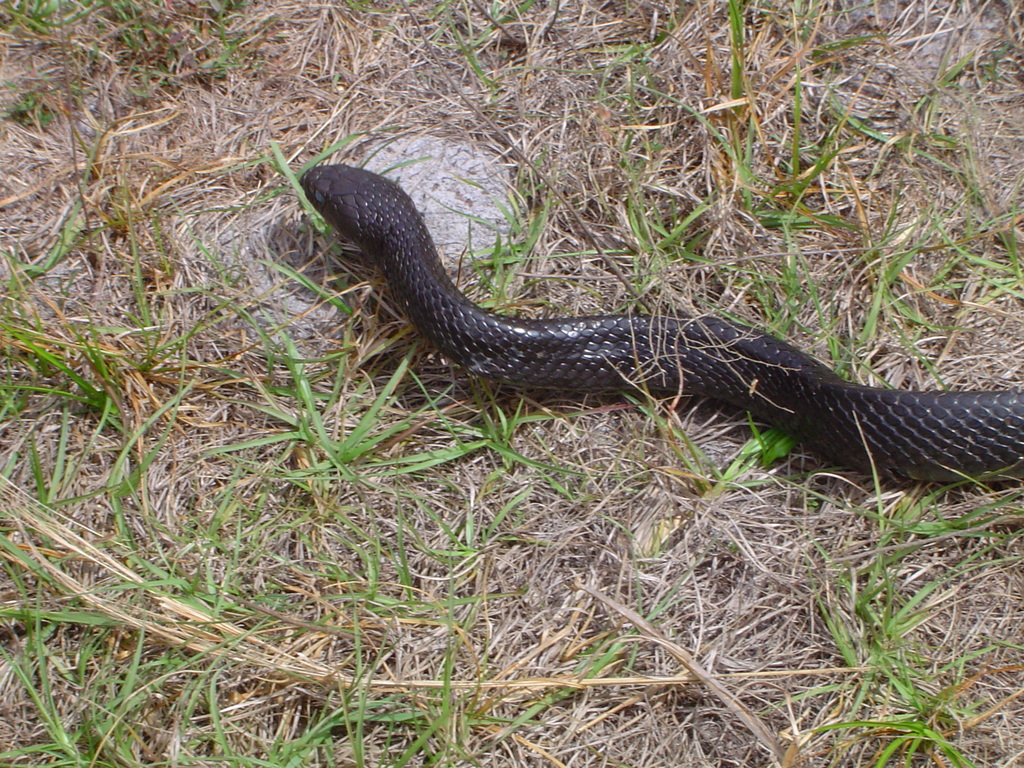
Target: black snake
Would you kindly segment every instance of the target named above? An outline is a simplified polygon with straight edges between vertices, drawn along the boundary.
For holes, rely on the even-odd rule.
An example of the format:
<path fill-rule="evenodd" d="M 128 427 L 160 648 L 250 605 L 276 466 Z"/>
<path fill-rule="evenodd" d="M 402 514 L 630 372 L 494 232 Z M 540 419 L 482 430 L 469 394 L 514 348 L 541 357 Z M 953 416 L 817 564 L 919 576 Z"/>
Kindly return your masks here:
<path fill-rule="evenodd" d="M 816 360 L 776 338 L 716 316 L 613 315 L 547 319 L 515 319 L 482 310 L 460 292 L 444 270 L 428 230 L 410 198 L 395 183 L 363 169 L 336 165 L 311 168 L 300 180 L 308 198 L 331 225 L 354 242 L 380 267 L 393 293 L 416 328 L 453 361 L 476 374 L 516 385 L 586 392 L 602 392 L 638 388 L 657 395 L 696 394 L 727 401 L 788 432 L 839 464 L 887 475 L 952 481 L 964 476 L 1024 477 L 1024 393 L 1013 391 L 983 392 L 915 392 L 873 388 L 848 382 Z"/>

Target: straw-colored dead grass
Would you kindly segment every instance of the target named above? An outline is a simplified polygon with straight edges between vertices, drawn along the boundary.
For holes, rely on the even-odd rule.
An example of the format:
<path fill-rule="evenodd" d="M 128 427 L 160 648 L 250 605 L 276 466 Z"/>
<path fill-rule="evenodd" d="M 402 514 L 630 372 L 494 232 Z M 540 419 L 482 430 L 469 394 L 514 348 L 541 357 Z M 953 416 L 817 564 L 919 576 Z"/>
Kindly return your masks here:
<path fill-rule="evenodd" d="M 352 136 L 342 159 L 399 133 L 468 139 L 505 158 L 531 216 L 547 215 L 507 306 L 529 315 L 679 307 L 711 308 L 772 328 L 864 381 L 907 387 L 1015 386 L 1024 381 L 1020 255 L 1024 142 L 1022 8 L 1014 2 L 825 3 L 801 17 L 788 2 L 731 7 L 717 2 L 487 5 L 289 3 L 263 0 L 210 19 L 190 4 L 152 3 L 142 18 L 112 24 L 99 12 L 46 32 L 4 18 L 2 226 L 0 506 L 4 528 L 0 749 L 11 764 L 78 759 L 120 765 L 265 760 L 274 765 L 857 765 L 883 763 L 1013 765 L 1024 752 L 1022 625 L 1024 613 L 1019 489 L 883 487 L 797 454 L 770 469 L 733 460 L 750 435 L 743 416 L 685 402 L 679 410 L 616 400 L 515 392 L 471 380 L 422 348 L 379 290 L 349 279 L 339 302 L 331 264 L 281 175 L 275 147 L 293 169 Z M 628 288 L 610 277 L 608 258 L 635 281 Z M 307 276 L 298 286 L 280 264 Z"/>

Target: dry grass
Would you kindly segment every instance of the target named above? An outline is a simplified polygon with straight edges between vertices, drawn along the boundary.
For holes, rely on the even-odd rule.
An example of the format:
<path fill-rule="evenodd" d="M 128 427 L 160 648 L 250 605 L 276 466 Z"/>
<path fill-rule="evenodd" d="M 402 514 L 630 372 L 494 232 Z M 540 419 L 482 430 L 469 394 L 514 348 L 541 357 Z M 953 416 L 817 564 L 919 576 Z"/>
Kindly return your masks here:
<path fill-rule="evenodd" d="M 202 4 L 108 0 L 66 5 L 19 0 L 0 8 L 4 175 L 0 180 L 0 503 L 4 568 L 0 583 L 0 763 L 14 765 L 831 765 L 1017 766 L 1024 756 L 1024 611 L 1019 488 L 882 486 L 796 453 L 765 470 L 743 416 L 709 407 L 522 393 L 471 380 L 429 353 L 376 291 L 328 260 L 285 175 L 335 145 L 354 158 L 383 137 L 412 134 L 468 139 L 504 158 L 517 179 L 523 233 L 505 266 L 519 278 L 501 305 L 528 314 L 688 306 L 728 313 L 792 339 L 858 380 L 904 387 L 1007 387 L 1023 382 L 1021 235 L 1024 176 L 1024 10 L 1016 2 L 632 3 L 286 3 Z M 609 257 L 633 282 L 610 280 Z"/>

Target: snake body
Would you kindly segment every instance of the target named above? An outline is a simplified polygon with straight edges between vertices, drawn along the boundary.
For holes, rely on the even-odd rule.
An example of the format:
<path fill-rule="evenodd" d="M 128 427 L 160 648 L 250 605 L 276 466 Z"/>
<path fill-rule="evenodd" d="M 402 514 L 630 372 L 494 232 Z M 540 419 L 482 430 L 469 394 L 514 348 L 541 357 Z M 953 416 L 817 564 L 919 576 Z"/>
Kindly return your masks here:
<path fill-rule="evenodd" d="M 725 401 L 785 430 L 838 464 L 890 476 L 953 481 L 964 476 L 1024 477 L 1024 393 L 1016 391 L 978 392 L 921 392 L 881 389 L 850 383 L 818 361 L 777 338 L 716 316 L 607 315 L 549 319 L 514 319 L 483 310 L 461 293 L 444 270 L 426 225 L 411 200 L 396 183 L 361 168 L 335 165 L 311 168 L 300 180 L 309 200 L 333 227 L 350 239 L 381 269 L 392 292 L 415 327 L 451 360 L 477 375 L 521 386 L 588 392 L 623 391 L 634 387 L 657 395 L 694 394 Z"/>

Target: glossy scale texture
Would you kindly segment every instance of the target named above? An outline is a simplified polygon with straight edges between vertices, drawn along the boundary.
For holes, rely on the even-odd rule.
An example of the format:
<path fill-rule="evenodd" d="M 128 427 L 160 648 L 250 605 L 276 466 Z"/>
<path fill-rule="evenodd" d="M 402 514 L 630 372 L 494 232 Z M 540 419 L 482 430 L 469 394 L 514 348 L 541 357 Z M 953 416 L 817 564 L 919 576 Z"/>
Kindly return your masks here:
<path fill-rule="evenodd" d="M 300 180 L 309 200 L 334 228 L 358 245 L 380 269 L 413 325 L 449 358 L 475 374 L 521 386 L 593 393 L 640 388 L 657 395 L 692 394 L 723 400 L 783 429 L 837 463 L 861 470 L 933 480 L 954 480 L 966 476 L 1021 477 L 1024 473 L 1024 392 L 915 392 L 872 388 L 847 382 L 820 362 L 775 337 L 715 316 L 673 316 L 614 315 L 536 320 L 509 318 L 482 310 L 461 293 L 446 274 L 424 222 L 409 197 L 393 181 L 363 169 L 336 165 L 314 167 Z"/>

